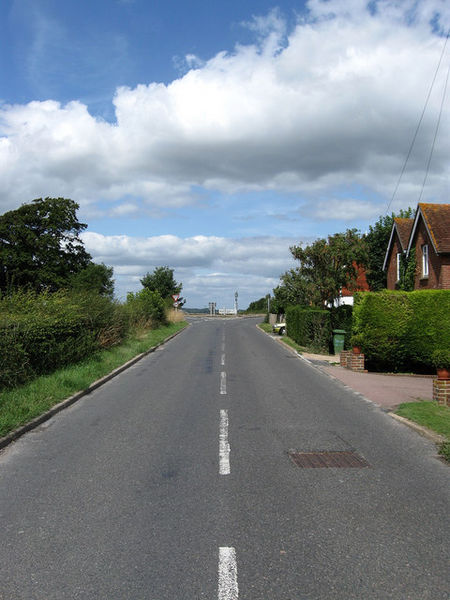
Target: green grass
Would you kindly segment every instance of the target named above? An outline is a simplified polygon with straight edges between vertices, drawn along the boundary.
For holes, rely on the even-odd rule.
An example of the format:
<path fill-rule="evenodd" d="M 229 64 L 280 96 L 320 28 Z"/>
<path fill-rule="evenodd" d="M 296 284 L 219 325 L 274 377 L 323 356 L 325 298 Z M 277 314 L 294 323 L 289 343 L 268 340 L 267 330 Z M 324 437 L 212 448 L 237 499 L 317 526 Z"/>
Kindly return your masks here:
<path fill-rule="evenodd" d="M 11 390 L 6 390 L 0 393 L 0 437 L 35 418 L 48 410 L 53 406 L 77 392 L 84 390 L 96 380 L 106 375 L 135 356 L 156 346 L 173 334 L 187 325 L 186 321 L 170 324 L 166 326 L 144 332 L 129 338 L 121 345 L 101 351 L 81 362 L 56 371 L 49 375 L 39 377 L 29 383 Z"/>
<path fill-rule="evenodd" d="M 404 403 L 400 405 L 395 412 L 399 415 L 404 417 L 428 428 L 450 439 L 450 408 L 440 405 L 436 402 L 430 401 L 421 401 L 417 402 Z"/>
<path fill-rule="evenodd" d="M 441 444 L 439 452 L 447 461 L 450 461 L 450 407 L 445 407 L 433 401 L 421 401 L 401 404 L 395 412 L 399 415 L 417 423 L 447 438 L 447 441 Z"/>
<path fill-rule="evenodd" d="M 292 339 L 288 336 L 280 336 L 280 339 L 286 344 L 294 349 L 299 353 L 310 352 L 316 354 L 325 353 L 315 349 L 309 349 L 298 344 Z M 266 323 L 262 323 L 257 326 L 267 332 L 272 334 L 272 326 Z M 338 363 L 339 358 L 336 356 L 336 360 Z"/>

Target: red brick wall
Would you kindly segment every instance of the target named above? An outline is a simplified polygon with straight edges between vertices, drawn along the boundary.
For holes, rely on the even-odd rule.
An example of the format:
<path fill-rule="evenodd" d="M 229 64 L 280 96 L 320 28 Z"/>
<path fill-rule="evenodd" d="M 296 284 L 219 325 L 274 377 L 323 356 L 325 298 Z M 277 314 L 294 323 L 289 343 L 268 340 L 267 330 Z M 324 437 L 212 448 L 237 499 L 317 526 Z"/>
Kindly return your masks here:
<path fill-rule="evenodd" d="M 398 236 L 395 230 L 392 243 L 391 250 L 388 261 L 387 274 L 387 289 L 391 290 L 395 290 L 397 281 L 397 253 L 402 252 L 402 250 Z"/>
<path fill-rule="evenodd" d="M 445 278 L 448 282 L 446 286 L 450 287 L 448 265 L 444 265 L 444 270 L 442 267 L 443 257 L 436 254 L 431 241 L 429 237 L 422 219 L 420 219 L 415 234 L 416 264 L 415 289 L 435 289 L 443 287 L 441 280 Z M 423 278 L 422 273 L 422 246 L 428 243 L 429 261 L 429 274 L 427 278 Z"/>
<path fill-rule="evenodd" d="M 440 287 L 443 289 L 450 289 L 450 256 L 441 256 L 442 262 L 441 261 L 440 280 Z"/>

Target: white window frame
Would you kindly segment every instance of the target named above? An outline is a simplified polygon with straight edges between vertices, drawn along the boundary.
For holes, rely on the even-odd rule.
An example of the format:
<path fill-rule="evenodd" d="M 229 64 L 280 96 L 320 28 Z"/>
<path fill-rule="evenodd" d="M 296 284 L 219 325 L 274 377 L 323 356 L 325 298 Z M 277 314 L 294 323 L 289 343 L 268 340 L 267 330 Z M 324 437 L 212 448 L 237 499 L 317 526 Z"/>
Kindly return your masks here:
<path fill-rule="evenodd" d="M 429 248 L 428 244 L 424 244 L 422 247 L 422 277 L 425 278 L 429 276 Z"/>
<path fill-rule="evenodd" d="M 400 252 L 396 254 L 396 272 L 397 282 L 400 281 L 401 275 L 401 254 Z"/>

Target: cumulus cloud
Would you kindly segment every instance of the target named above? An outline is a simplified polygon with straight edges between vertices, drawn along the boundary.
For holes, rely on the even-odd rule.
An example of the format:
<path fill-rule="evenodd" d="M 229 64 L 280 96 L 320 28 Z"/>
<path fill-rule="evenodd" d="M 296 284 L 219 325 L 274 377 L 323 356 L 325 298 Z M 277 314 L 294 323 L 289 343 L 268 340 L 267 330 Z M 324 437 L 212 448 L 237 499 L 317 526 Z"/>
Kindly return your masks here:
<path fill-rule="evenodd" d="M 271 291 L 278 283 L 280 275 L 294 264 L 288 248 L 299 240 L 266 236 L 248 238 L 232 239 L 214 236 L 195 236 L 185 239 L 174 235 L 167 235 L 142 238 L 131 237 L 126 235 L 109 236 L 93 232 L 86 232 L 81 235 L 86 248 L 92 255 L 95 262 L 103 262 L 114 267 L 116 282 L 116 292 L 119 297 L 124 297 L 127 291 L 134 291 L 140 288 L 140 279 L 157 266 L 170 265 L 175 271 L 176 279 L 183 282 L 183 294 L 188 300 L 190 306 L 203 305 L 209 296 L 211 301 L 226 302 L 231 289 L 238 290 L 246 307 L 250 301 Z"/>
<path fill-rule="evenodd" d="M 39 195 L 65 195 L 89 207 L 99 200 L 116 201 L 129 195 L 141 199 L 141 209 L 167 206 L 175 209 L 195 202 L 192 186 L 227 191 L 273 189 L 281 192 L 295 190 L 313 198 L 318 191 L 324 193 L 336 186 L 359 184 L 386 196 L 393 190 L 445 40 L 435 30 L 447 31 L 450 23 L 450 6 L 439 0 L 411 3 L 309 0 L 308 11 L 288 33 L 279 12 L 255 18 L 251 25 L 258 38 L 254 45 L 238 46 L 231 52 L 223 51 L 203 63 L 190 54 L 186 59 L 190 71 L 167 85 L 155 83 L 118 88 L 113 99 L 116 122 L 108 123 L 90 114 L 87 106 L 76 100 L 65 105 L 52 101 L 0 107 L 0 176 L 2 184 L 2 207 L 6 209 Z M 408 170 L 404 189 L 419 191 L 440 104 L 445 72 L 438 78 Z M 428 192 L 436 201 L 446 197 L 449 168 L 448 107 L 445 110 L 429 176 Z"/>

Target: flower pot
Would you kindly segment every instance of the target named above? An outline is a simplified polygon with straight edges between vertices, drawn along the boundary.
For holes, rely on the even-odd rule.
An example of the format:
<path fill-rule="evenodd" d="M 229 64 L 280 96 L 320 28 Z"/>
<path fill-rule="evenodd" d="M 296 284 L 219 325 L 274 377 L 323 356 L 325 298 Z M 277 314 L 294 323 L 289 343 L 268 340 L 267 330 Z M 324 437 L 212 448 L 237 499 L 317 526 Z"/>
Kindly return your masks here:
<path fill-rule="evenodd" d="M 438 379 L 442 380 L 446 380 L 450 379 L 450 368 L 437 368 L 437 373 Z"/>
<path fill-rule="evenodd" d="M 362 352 L 362 348 L 359 346 L 353 346 L 352 350 L 353 354 L 361 354 Z"/>

